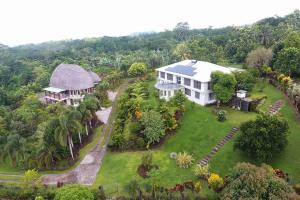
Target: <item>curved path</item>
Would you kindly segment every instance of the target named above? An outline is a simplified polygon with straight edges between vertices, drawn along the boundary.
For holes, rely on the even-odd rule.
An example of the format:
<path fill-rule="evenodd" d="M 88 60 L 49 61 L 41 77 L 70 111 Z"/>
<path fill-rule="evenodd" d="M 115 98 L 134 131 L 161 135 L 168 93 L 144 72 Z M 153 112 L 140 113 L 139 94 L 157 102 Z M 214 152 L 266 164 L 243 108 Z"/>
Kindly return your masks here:
<path fill-rule="evenodd" d="M 107 149 L 106 147 L 113 129 L 113 116 L 116 110 L 116 103 L 117 93 L 113 92 L 109 92 L 109 99 L 113 101 L 112 107 L 105 109 L 99 112 L 107 113 L 105 114 L 108 115 L 103 117 L 107 119 L 107 123 L 104 126 L 103 132 L 101 137 L 99 141 L 95 147 L 89 152 L 75 169 L 63 174 L 50 174 L 42 176 L 42 180 L 45 185 L 51 185 L 59 183 L 57 182 L 70 183 L 75 183 L 87 185 L 92 185 L 95 179 L 100 168 Z M 118 93 L 121 94 L 127 87 L 127 81 L 120 86 Z"/>

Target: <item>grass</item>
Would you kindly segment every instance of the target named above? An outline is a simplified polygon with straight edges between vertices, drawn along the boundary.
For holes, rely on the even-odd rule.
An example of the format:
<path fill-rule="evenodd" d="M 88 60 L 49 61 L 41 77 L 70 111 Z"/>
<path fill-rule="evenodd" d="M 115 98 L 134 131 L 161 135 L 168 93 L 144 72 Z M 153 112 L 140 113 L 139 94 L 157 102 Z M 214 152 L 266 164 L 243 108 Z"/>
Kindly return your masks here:
<path fill-rule="evenodd" d="M 256 118 L 256 113 L 246 113 L 228 108 L 221 108 L 226 110 L 228 120 L 222 123 L 217 121 L 214 113 L 213 115 L 214 106 L 204 107 L 196 105 L 192 107 L 191 103 L 187 103 L 187 109 L 181 123 L 181 126 L 175 134 L 168 138 L 162 146 L 157 149 L 153 150 L 154 156 L 153 162 L 159 166 L 160 175 L 159 184 L 170 187 L 177 183 L 189 180 L 196 180 L 191 169 L 180 169 L 175 162 L 168 157 L 171 152 L 180 152 L 185 151 L 193 155 L 195 160 L 199 160 L 208 153 L 217 143 L 220 139 L 224 137 L 233 126 L 238 126 L 243 122 Z M 292 107 L 288 105 L 287 100 L 281 92 L 272 86 L 266 83 L 259 83 L 265 85 L 262 92 L 259 85 L 254 88 L 251 96 L 268 96 L 261 108 L 265 112 L 271 104 L 280 99 L 284 100 L 284 105 L 279 114 L 288 121 L 290 127 L 291 133 L 288 138 L 289 143 L 285 151 L 269 164 L 276 168 L 282 169 L 290 174 L 293 182 L 300 182 L 300 159 L 299 155 L 300 133 L 299 135 L 300 126 Z M 149 182 L 151 180 L 143 179 L 137 175 L 136 171 L 141 161 L 142 151 L 134 152 L 108 152 L 104 159 L 102 167 L 98 174 L 93 187 L 97 187 L 101 184 L 110 195 L 124 194 L 123 188 L 131 179 L 137 179 L 141 184 Z M 218 173 L 224 177 L 228 172 L 236 163 L 244 161 L 259 164 L 247 157 L 239 151 L 233 151 L 234 140 L 231 140 L 214 156 L 210 162 L 211 171 Z M 215 198 L 215 194 L 204 185 L 202 195 L 210 199 Z M 154 97 L 150 97 L 149 101 L 155 106 Z"/>
<path fill-rule="evenodd" d="M 256 114 L 252 113 L 247 113 L 225 108 L 227 111 L 228 120 L 224 123 L 218 122 L 215 115 L 213 112 L 214 107 L 204 107 L 197 105 L 192 105 L 189 101 L 186 105 L 186 112 L 177 133 L 168 138 L 160 148 L 153 150 L 154 156 L 154 163 L 158 165 L 161 179 L 159 181 L 161 185 L 167 186 L 171 187 L 177 183 L 195 179 L 191 169 L 181 169 L 177 166 L 175 161 L 169 158 L 169 154 L 172 152 L 180 152 L 185 151 L 193 155 L 195 160 L 199 160 L 209 152 L 221 138 L 225 136 L 233 126 L 237 126 L 241 123 L 250 119 L 254 119 Z M 120 153 L 110 152 L 105 156 L 102 167 L 98 175 L 94 184 L 95 187 L 102 185 L 108 193 L 123 193 L 122 189 L 124 185 L 133 179 L 137 179 L 140 183 L 145 183 L 150 181 L 141 178 L 137 175 L 136 171 L 141 161 L 140 160 L 143 153 L 141 150 L 137 152 L 128 152 Z M 153 95 L 151 95 L 148 102 L 153 105 L 157 105 L 157 101 Z M 150 94 L 153 94 L 154 89 L 150 87 Z M 231 159 L 231 158 L 227 156 L 224 162 Z M 214 195 L 206 191 L 208 195 Z"/>

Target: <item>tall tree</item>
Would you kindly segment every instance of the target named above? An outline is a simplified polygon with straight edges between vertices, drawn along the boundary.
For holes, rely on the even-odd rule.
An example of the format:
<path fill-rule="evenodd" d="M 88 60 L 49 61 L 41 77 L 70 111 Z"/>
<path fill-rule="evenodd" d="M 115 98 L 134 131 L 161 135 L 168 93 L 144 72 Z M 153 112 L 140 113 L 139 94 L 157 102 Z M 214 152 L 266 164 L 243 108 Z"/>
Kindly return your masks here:
<path fill-rule="evenodd" d="M 232 74 L 226 74 L 219 71 L 218 71 L 211 73 L 211 81 L 213 85 L 212 90 L 213 90 L 215 94 L 219 105 L 219 102 L 224 103 L 226 103 L 231 99 L 235 89 L 237 82 L 234 75 Z"/>
<path fill-rule="evenodd" d="M 75 110 L 67 110 L 63 114 L 62 113 L 58 119 L 59 121 L 59 125 L 55 130 L 55 137 L 58 142 L 59 142 L 61 146 L 65 146 L 67 145 L 69 146 L 69 150 L 72 158 L 74 161 L 73 147 L 74 149 L 73 138 L 72 136 L 77 133 L 78 133 L 80 138 L 81 123 L 80 125 L 81 113 Z"/>

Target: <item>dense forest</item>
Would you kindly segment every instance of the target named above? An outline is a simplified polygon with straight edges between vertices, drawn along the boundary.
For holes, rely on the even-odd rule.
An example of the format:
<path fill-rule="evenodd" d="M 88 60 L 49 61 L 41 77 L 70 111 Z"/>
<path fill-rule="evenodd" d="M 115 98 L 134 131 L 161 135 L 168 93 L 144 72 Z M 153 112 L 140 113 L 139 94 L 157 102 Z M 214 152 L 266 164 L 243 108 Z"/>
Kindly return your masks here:
<path fill-rule="evenodd" d="M 81 112 L 66 109 L 60 105 L 46 107 L 38 99 L 37 94 L 41 92 L 43 87 L 47 86 L 52 72 L 59 63 L 75 63 L 99 73 L 103 73 L 103 66 L 117 72 L 106 74 L 106 79 L 112 86 L 121 76 L 125 76 L 130 65 L 135 62 L 144 62 L 152 69 L 183 59 L 192 59 L 201 60 L 228 66 L 237 64 L 246 67 L 257 67 L 263 65 L 295 78 L 300 75 L 300 10 L 296 11 L 282 18 L 277 16 L 263 19 L 251 25 L 235 27 L 231 26 L 217 29 L 210 28 L 204 29 L 190 29 L 189 24 L 185 22 L 178 23 L 174 29 L 158 33 L 143 34 L 135 36 L 91 38 L 79 40 L 62 41 L 11 47 L 0 45 L 0 145 L 3 150 L 1 154 L 2 160 L 10 159 L 15 166 L 24 167 L 41 166 L 38 168 L 48 168 L 53 161 L 68 157 L 66 141 L 51 139 L 50 135 L 57 135 L 59 131 L 50 128 L 64 120 L 76 120 L 81 121 L 83 126 L 92 119 L 95 111 L 99 106 L 99 101 L 104 84 L 98 88 L 99 98 L 89 97 L 83 105 Z M 42 163 L 29 163 L 34 160 L 38 160 Z M 84 117 L 87 112 L 92 114 L 88 117 Z M 17 152 L 15 147 L 19 147 Z"/>

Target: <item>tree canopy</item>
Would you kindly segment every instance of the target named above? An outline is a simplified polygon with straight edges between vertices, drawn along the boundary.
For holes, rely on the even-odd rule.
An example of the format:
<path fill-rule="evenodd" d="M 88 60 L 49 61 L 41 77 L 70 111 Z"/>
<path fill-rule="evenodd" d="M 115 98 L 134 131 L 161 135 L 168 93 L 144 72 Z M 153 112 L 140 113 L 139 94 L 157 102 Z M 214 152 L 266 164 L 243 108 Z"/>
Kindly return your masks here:
<path fill-rule="evenodd" d="M 234 75 L 232 74 L 226 74 L 218 71 L 211 73 L 211 81 L 213 85 L 212 89 L 214 92 L 216 96 L 217 100 L 218 100 L 223 103 L 227 103 L 232 97 L 233 93 L 234 93 L 237 82 Z"/>
<path fill-rule="evenodd" d="M 288 142 L 287 140 L 287 136 L 289 129 L 287 122 L 275 116 L 261 115 L 254 120 L 246 122 L 241 125 L 241 134 L 237 138 L 233 147 L 240 150 L 244 152 L 248 155 L 260 161 L 268 161 L 276 157 L 280 152 L 284 150 Z"/>

